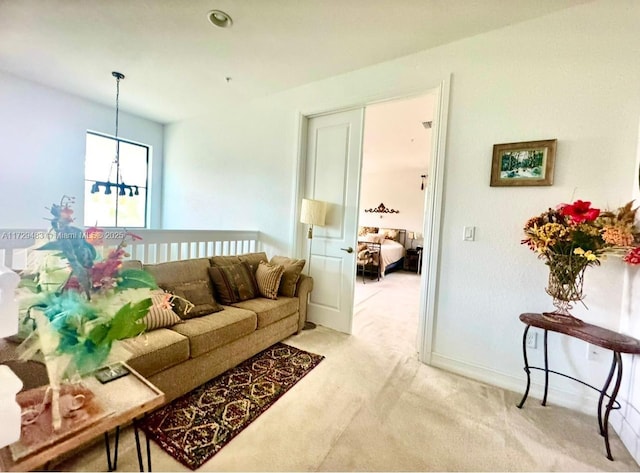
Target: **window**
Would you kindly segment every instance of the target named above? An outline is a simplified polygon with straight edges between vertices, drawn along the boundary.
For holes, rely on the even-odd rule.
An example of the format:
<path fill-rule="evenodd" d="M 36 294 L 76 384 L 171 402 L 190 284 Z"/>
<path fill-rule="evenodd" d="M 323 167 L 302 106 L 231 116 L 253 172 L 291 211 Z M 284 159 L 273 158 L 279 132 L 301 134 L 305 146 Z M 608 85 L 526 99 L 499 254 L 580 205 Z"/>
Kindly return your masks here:
<path fill-rule="evenodd" d="M 147 209 L 149 153 L 149 146 L 131 142 L 90 132 L 87 132 L 86 139 L 84 209 L 84 226 L 143 228 L 147 225 Z"/>

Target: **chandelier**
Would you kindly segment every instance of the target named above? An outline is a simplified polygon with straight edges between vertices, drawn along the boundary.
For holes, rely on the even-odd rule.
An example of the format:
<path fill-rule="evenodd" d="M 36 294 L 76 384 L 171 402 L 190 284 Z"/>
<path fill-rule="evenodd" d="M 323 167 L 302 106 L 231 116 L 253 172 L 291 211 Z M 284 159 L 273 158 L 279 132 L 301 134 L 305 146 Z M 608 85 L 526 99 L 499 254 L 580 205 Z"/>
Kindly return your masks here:
<path fill-rule="evenodd" d="M 138 186 L 124 184 L 120 170 L 120 140 L 118 139 L 119 123 L 119 101 L 120 81 L 126 77 L 120 72 L 113 71 L 112 76 L 116 78 L 116 111 L 115 126 L 116 152 L 114 160 L 111 164 L 107 181 L 95 181 L 91 188 L 91 194 L 99 193 L 102 187 L 104 187 L 104 194 L 108 195 L 112 194 L 112 188 L 117 191 L 119 196 L 123 196 L 128 195 L 132 197 L 139 194 Z M 110 181 L 113 171 L 115 165 L 116 171 L 116 175 L 115 182 Z"/>

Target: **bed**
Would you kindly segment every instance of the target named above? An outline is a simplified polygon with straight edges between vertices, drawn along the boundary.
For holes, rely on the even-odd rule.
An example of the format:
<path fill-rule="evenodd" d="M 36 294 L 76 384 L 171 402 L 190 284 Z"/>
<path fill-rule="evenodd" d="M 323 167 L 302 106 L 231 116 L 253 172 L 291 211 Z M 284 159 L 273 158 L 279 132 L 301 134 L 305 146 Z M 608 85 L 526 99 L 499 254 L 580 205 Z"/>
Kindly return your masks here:
<path fill-rule="evenodd" d="M 398 269 L 402 269 L 406 248 L 405 250 L 406 231 L 403 229 L 398 229 L 371 227 L 360 227 L 358 238 L 358 271 L 362 270 L 363 276 L 367 269 L 371 270 L 371 266 L 376 267 L 377 277 L 382 276 Z"/>

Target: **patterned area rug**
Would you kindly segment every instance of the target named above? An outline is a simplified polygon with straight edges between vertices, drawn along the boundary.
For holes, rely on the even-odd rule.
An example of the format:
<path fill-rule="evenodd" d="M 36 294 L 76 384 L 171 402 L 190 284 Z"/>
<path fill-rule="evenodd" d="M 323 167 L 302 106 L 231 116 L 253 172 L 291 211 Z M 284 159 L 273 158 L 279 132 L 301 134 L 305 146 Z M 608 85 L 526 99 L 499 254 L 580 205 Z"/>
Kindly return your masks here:
<path fill-rule="evenodd" d="M 223 447 L 322 361 L 323 356 L 310 353 L 282 343 L 278 343 L 151 414 L 141 422 L 140 427 L 168 453 L 183 464 L 194 471 L 212 457 Z"/>

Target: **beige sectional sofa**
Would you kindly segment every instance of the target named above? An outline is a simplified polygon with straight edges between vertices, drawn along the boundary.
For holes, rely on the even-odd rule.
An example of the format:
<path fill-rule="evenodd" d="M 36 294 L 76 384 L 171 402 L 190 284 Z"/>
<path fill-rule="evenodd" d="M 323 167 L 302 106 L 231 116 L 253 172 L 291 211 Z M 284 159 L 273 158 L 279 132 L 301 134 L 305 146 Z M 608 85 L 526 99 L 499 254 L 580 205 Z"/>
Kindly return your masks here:
<path fill-rule="evenodd" d="M 301 273 L 304 262 L 300 260 L 289 260 L 297 263 L 283 275 L 281 289 L 287 279 L 287 292 L 290 296 L 278 295 L 276 299 L 257 297 L 228 305 L 221 305 L 218 312 L 194 317 L 177 324 L 148 331 L 135 338 L 125 340 L 121 343 L 132 354 L 127 362 L 166 394 L 166 402 L 173 400 L 274 344 L 302 330 L 306 317 L 308 296 L 313 287 L 313 279 Z M 144 266 L 156 279 L 157 283 L 164 288 L 195 281 L 210 281 L 209 267 L 231 265 L 244 261 L 254 270 L 260 261 L 267 261 L 266 253 L 261 252 L 235 256 L 226 256 L 175 261 Z M 48 382 L 44 366 L 37 362 L 15 362 L 18 342 L 0 338 L 0 363 L 8 363 L 25 383 L 25 390 Z M 136 268 L 144 267 L 139 261 L 127 261 L 126 266 Z M 272 261 L 287 264 L 288 258 L 274 257 Z M 215 295 L 213 283 L 211 289 Z"/>
<path fill-rule="evenodd" d="M 223 310 L 210 314 L 191 318 L 175 325 L 146 332 L 140 336 L 123 342 L 132 355 L 128 363 L 165 393 L 167 402 L 184 394 L 275 343 L 301 331 L 305 323 L 308 296 L 313 287 L 313 279 L 301 273 L 296 280 L 288 279 L 295 284 L 293 297 L 279 296 L 275 299 L 258 297 L 223 306 Z M 261 252 L 237 256 L 227 256 L 176 261 L 144 266 L 156 279 L 159 286 L 164 288 L 192 281 L 210 281 L 209 270 L 210 266 L 222 266 L 245 262 L 253 269 L 262 261 L 267 261 L 267 255 Z M 133 266 L 141 263 L 131 262 Z"/>

